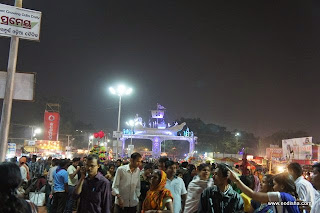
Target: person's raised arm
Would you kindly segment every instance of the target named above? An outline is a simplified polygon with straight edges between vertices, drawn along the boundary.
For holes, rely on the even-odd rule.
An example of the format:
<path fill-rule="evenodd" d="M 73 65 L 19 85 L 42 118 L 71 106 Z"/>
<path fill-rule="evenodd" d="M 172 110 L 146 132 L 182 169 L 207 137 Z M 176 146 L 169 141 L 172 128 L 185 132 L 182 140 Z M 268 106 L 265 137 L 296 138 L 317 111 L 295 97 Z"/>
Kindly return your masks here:
<path fill-rule="evenodd" d="M 240 179 L 236 173 L 234 172 L 229 168 L 228 167 L 229 173 L 228 178 L 235 183 L 242 192 L 254 200 L 258 201 L 262 203 L 267 203 L 269 200 L 268 194 L 266 193 L 259 192 L 255 192 L 244 184 Z"/>

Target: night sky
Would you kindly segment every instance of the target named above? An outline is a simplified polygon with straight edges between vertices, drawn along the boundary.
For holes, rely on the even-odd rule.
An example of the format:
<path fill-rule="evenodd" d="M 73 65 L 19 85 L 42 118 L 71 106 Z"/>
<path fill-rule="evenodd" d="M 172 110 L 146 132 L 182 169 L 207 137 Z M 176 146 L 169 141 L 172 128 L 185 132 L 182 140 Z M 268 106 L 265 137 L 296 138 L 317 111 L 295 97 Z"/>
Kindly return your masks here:
<path fill-rule="evenodd" d="M 259 136 L 266 136 L 278 130 L 304 130 L 320 140 L 320 115 L 319 54 L 320 44 L 319 39 L 320 7 L 318 2 L 292 0 L 288 1 L 214 1 L 210 0 L 190 1 L 112 0 L 114 1 L 64 0 L 47 1 L 41 0 L 24 0 L 24 8 L 42 11 L 41 42 L 21 40 L 20 44 L 17 70 L 37 73 L 36 93 L 63 96 L 71 102 L 78 119 L 88 123 L 93 123 L 97 128 L 116 127 L 118 98 L 108 92 L 108 87 L 118 82 L 123 82 L 133 87 L 134 94 L 123 99 L 123 121 L 133 117 L 138 112 L 146 121 L 158 102 L 167 108 L 167 121 L 170 122 L 181 117 L 194 118 L 198 117 L 205 121 L 225 126 L 230 130 L 239 129 L 255 133 Z M 6 70 L 10 39 L 4 37 L 0 39 L 0 69 Z M 29 103 L 14 103 L 22 112 Z M 11 4 L 15 1 L 0 0 L 0 3 Z"/>

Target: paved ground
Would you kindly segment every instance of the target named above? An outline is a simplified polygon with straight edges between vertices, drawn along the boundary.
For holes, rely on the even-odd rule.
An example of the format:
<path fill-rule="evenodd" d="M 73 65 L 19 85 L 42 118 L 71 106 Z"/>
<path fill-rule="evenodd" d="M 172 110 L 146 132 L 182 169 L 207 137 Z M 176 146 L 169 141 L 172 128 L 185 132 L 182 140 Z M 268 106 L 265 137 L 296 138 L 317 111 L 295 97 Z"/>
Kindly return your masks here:
<path fill-rule="evenodd" d="M 38 213 L 47 213 L 46 207 L 38 207 Z"/>
<path fill-rule="evenodd" d="M 45 206 L 43 207 L 38 207 L 38 213 L 47 213 L 46 207 Z M 76 213 L 76 211 L 72 212 L 75 213 Z"/>

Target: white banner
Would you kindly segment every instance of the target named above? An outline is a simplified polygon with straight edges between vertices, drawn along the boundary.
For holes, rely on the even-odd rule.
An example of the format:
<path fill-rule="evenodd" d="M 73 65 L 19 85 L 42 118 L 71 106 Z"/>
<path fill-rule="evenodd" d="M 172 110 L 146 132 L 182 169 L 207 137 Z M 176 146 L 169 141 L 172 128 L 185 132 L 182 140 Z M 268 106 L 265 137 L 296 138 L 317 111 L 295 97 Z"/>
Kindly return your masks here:
<path fill-rule="evenodd" d="M 11 37 L 12 36 L 16 36 L 23 39 L 34 40 L 40 40 L 40 36 L 41 12 L 16 7 L 3 4 L 0 4 L 0 35 L 5 36 Z"/>
<path fill-rule="evenodd" d="M 282 140 L 283 157 L 288 160 L 290 159 L 303 160 L 310 160 L 312 157 L 312 137 L 304 137 L 302 138 L 298 138 L 288 139 Z"/>
<path fill-rule="evenodd" d="M 35 78 L 35 74 L 31 73 L 17 73 L 16 72 L 14 81 L 13 98 L 14 100 L 33 101 L 34 99 L 34 94 Z M 7 77 L 7 73 L 8 72 L 0 71 L 0 99 L 4 98 L 6 82 Z"/>

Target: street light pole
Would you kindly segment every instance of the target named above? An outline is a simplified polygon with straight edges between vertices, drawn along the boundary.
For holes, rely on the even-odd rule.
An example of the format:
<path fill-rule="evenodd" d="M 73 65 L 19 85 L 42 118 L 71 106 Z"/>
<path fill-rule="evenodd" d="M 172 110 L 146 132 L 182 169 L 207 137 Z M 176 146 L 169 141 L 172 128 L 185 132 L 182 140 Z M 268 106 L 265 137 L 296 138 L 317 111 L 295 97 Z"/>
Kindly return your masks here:
<path fill-rule="evenodd" d="M 31 126 L 32 131 L 31 134 L 31 140 L 33 140 L 34 130 L 34 126 Z"/>
<path fill-rule="evenodd" d="M 116 159 L 118 159 L 118 149 L 119 139 L 120 125 L 121 109 L 121 105 L 122 97 L 123 96 L 119 95 L 119 104 L 118 119 L 117 134 L 117 142 L 115 150 L 116 154 Z"/>
<path fill-rule="evenodd" d="M 130 95 L 132 91 L 132 89 L 127 87 L 123 85 L 118 85 L 118 87 L 116 89 L 112 87 L 109 88 L 109 90 L 112 94 L 120 96 L 119 97 L 119 106 L 118 117 L 117 134 L 116 132 L 117 143 L 115 149 L 116 154 L 115 156 L 117 160 L 118 156 L 118 147 L 120 136 L 120 125 L 121 107 L 122 95 Z"/>

